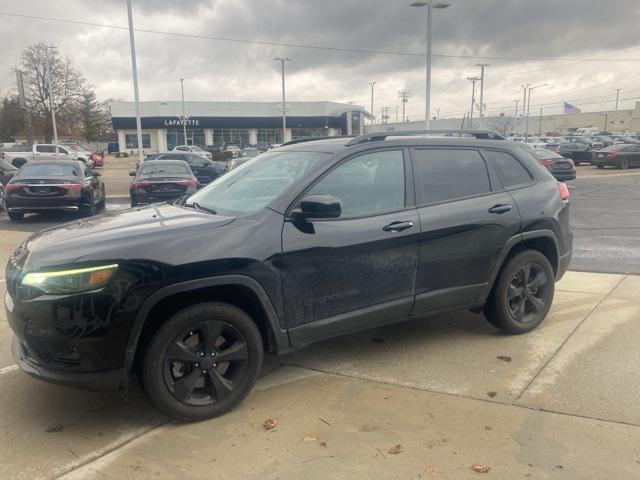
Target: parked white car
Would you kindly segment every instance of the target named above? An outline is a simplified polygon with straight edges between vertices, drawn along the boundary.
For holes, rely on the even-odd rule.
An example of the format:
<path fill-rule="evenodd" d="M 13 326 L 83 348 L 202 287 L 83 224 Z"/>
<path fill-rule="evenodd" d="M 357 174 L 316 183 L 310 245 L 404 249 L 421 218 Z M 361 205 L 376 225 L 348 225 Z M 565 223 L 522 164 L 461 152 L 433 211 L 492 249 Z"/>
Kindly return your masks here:
<path fill-rule="evenodd" d="M 212 155 L 210 152 L 206 151 L 199 147 L 194 145 L 181 145 L 173 147 L 173 151 L 187 152 L 192 153 L 212 160 Z"/>
<path fill-rule="evenodd" d="M 29 161 L 37 159 L 44 156 L 48 158 L 56 154 L 56 146 L 53 144 L 35 144 L 30 151 L 28 148 L 16 146 L 14 149 L 3 150 L 3 158 L 16 167 L 19 168 Z M 68 159 L 73 159 L 81 161 L 88 164 L 93 163 L 91 159 L 91 152 L 85 152 L 80 150 L 76 150 L 64 145 L 57 145 L 57 151 L 58 155 L 63 156 Z"/>

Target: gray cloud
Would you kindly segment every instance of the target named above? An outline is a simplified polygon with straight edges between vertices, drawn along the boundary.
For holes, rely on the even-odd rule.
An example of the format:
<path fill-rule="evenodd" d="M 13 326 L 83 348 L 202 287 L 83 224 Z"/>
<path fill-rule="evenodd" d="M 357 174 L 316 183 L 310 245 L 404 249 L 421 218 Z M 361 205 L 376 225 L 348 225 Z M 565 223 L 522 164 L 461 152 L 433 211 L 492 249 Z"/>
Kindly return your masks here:
<path fill-rule="evenodd" d="M 188 98 L 199 100 L 276 100 L 280 95 L 279 66 L 271 59 L 282 54 L 294 59 L 287 65 L 289 98 L 299 100 L 354 100 L 368 107 L 369 81 L 378 81 L 376 108 L 399 105 L 396 92 L 404 87 L 412 91 L 408 113 L 417 119 L 422 111 L 424 75 L 423 57 L 365 54 L 267 46 L 136 33 L 142 99 L 179 99 L 179 77 L 185 77 Z M 326 45 L 349 48 L 422 52 L 425 44 L 425 9 L 409 8 L 409 0 L 314 1 L 256 0 L 134 0 L 137 28 L 282 42 Z M 636 0 L 618 0 L 609 3 L 593 0 L 482 0 L 451 0 L 452 6 L 434 15 L 434 53 L 512 57 L 640 57 L 640 48 L 636 33 L 640 7 Z M 13 18 L 1 17 L 0 41 L 4 51 L 0 59 L 0 90 L 11 89 L 14 78 L 11 69 L 19 62 L 21 51 L 28 44 L 43 40 L 58 45 L 62 53 L 72 57 L 102 98 L 132 98 L 128 37 L 126 31 Z M 495 111 L 510 111 L 512 101 L 521 97 L 521 83 L 550 83 L 535 94 L 541 104 L 612 94 L 620 86 L 632 94 L 639 63 L 529 62 L 514 60 L 491 60 L 487 75 L 486 104 Z M 12 0 L 0 0 L 0 11 L 54 17 L 126 26 L 126 0 L 59 1 L 34 0 L 19 6 Z M 434 58 L 434 108 L 453 115 L 468 108 L 471 84 L 464 78 L 477 73 L 476 60 Z"/>

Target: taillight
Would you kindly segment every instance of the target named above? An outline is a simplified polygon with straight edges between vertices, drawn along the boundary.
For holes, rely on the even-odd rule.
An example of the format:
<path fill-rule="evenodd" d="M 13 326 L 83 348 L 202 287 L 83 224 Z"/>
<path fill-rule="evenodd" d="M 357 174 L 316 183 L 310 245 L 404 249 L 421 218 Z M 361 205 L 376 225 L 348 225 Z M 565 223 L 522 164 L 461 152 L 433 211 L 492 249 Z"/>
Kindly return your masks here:
<path fill-rule="evenodd" d="M 134 188 L 137 189 L 142 189 L 146 187 L 148 187 L 152 185 L 152 182 L 148 181 L 139 181 L 134 183 Z"/>
<path fill-rule="evenodd" d="M 544 166 L 548 167 L 552 165 L 555 162 L 551 159 L 542 159 L 541 162 Z"/>
<path fill-rule="evenodd" d="M 21 184 L 15 183 L 16 184 L 10 183 L 5 186 L 5 191 L 9 192 L 11 191 L 18 190 L 26 186 L 25 184 Z"/>
<path fill-rule="evenodd" d="M 194 178 L 193 180 L 182 180 L 177 182 L 179 185 L 189 187 L 197 187 L 197 182 Z"/>
<path fill-rule="evenodd" d="M 82 185 L 80 184 L 64 184 L 63 187 L 67 189 L 69 191 L 80 191 L 82 187 Z"/>
<path fill-rule="evenodd" d="M 558 153 L 559 153 L 559 149 L 558 147 L 554 147 L 552 150 L 553 152 Z"/>
<path fill-rule="evenodd" d="M 559 182 L 558 185 L 559 192 L 562 200 L 566 202 L 567 201 L 569 200 L 570 194 L 569 190 L 566 184 L 564 183 Z"/>
<path fill-rule="evenodd" d="M 608 153 L 608 157 L 612 159 L 616 158 L 617 156 L 617 152 L 613 151 L 609 152 Z"/>

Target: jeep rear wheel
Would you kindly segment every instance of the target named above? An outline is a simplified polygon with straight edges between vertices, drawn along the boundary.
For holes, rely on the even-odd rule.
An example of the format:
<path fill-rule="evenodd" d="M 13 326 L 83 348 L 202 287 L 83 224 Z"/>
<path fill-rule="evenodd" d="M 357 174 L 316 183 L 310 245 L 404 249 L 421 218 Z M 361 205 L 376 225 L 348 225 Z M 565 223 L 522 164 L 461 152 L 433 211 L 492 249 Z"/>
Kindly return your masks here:
<path fill-rule="evenodd" d="M 253 387 L 262 364 L 263 353 L 262 340 L 256 325 L 246 313 L 234 306 L 223 303 L 211 302 L 190 306 L 173 315 L 154 335 L 145 354 L 141 373 L 144 388 L 151 401 L 167 415 L 182 421 L 197 421 L 218 416 L 230 410 L 243 400 Z"/>
<path fill-rule="evenodd" d="M 511 258 L 503 268 L 486 305 L 485 313 L 489 322 L 498 328 L 509 333 L 516 334 L 526 333 L 536 328 L 546 318 L 552 303 L 554 295 L 554 276 L 550 261 L 538 251 L 528 250 L 519 253 Z"/>

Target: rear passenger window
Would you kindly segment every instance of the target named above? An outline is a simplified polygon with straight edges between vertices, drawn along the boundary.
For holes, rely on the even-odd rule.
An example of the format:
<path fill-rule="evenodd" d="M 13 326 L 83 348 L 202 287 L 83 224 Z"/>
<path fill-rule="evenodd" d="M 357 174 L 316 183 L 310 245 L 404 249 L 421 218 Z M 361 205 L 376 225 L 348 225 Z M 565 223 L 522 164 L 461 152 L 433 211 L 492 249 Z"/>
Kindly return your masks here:
<path fill-rule="evenodd" d="M 436 149 L 419 149 L 414 151 L 417 187 L 419 196 L 419 205 L 439 203 L 485 194 L 491 192 L 489 176 L 485 163 L 479 152 L 474 150 Z"/>
<path fill-rule="evenodd" d="M 493 164 L 505 188 L 520 186 L 530 184 L 533 179 L 530 174 L 515 157 L 505 152 L 491 151 L 486 151 L 487 156 Z"/>

